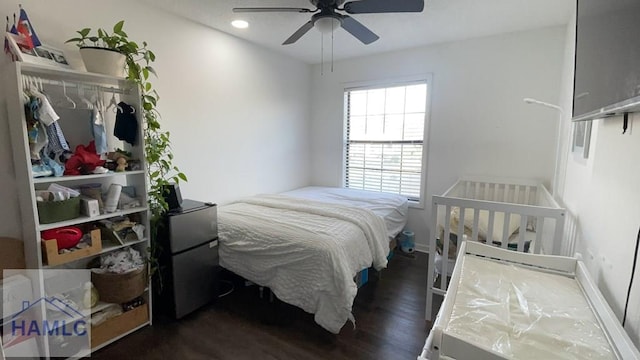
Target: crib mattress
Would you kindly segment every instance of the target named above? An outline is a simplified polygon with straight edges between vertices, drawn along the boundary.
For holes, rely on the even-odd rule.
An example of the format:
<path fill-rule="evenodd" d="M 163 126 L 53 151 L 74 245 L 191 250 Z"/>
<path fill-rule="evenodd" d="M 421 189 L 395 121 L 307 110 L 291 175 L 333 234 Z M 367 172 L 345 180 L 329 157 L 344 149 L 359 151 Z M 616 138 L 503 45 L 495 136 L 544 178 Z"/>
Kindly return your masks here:
<path fill-rule="evenodd" d="M 575 279 L 556 274 L 547 273 L 505 263 L 498 262 L 474 256 L 463 256 L 460 276 L 450 319 L 445 329 L 447 333 L 483 348 L 492 350 L 507 358 L 528 359 L 616 359 L 615 354 L 610 345 L 579 285 Z"/>
<path fill-rule="evenodd" d="M 377 215 L 383 218 L 387 229 L 387 233 L 390 238 L 394 238 L 405 227 L 408 217 L 408 201 L 406 197 L 393 194 L 361 190 L 354 189 L 330 187 L 311 186 L 281 193 L 284 195 L 299 198 L 319 201 L 363 208 L 370 210 Z"/>

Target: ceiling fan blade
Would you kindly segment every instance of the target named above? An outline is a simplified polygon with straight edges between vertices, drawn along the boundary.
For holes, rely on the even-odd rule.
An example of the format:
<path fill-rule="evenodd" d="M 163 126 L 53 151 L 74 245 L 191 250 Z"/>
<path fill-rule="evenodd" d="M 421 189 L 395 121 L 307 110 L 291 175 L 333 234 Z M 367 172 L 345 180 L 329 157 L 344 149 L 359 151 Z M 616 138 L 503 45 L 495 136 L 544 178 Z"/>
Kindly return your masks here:
<path fill-rule="evenodd" d="M 287 12 L 306 13 L 310 13 L 315 11 L 310 9 L 304 8 L 300 8 L 278 7 L 248 7 L 246 8 L 234 8 L 231 10 L 235 13 L 252 12 Z"/>
<path fill-rule="evenodd" d="M 349 16 L 343 14 L 342 18 L 341 27 L 344 29 L 363 43 L 365 44 L 369 44 L 379 39 L 379 37 L 361 23 Z"/>
<path fill-rule="evenodd" d="M 312 21 L 308 21 L 286 40 L 282 45 L 286 45 L 294 43 L 310 30 L 314 26 Z"/>
<path fill-rule="evenodd" d="M 422 12 L 424 8 L 424 0 L 361 0 L 359 1 L 352 1 L 344 4 L 344 9 L 347 13 L 352 14 L 379 13 L 411 12 Z"/>

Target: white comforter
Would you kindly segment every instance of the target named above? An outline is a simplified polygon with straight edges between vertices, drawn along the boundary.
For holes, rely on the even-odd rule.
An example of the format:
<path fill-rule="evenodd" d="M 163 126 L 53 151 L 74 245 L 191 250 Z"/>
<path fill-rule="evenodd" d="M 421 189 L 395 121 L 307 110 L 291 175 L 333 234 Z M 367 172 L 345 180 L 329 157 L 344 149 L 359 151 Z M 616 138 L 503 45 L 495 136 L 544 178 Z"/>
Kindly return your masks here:
<path fill-rule="evenodd" d="M 389 248 L 384 220 L 368 210 L 312 201 L 303 201 L 280 195 L 260 195 L 220 207 L 218 215 L 221 266 L 260 285 L 269 287 L 280 300 L 299 307 L 308 312 L 315 314 L 315 321 L 329 331 L 337 334 L 348 319 L 354 321 L 351 309 L 358 288 L 352 279 L 357 272 L 372 265 L 377 269 L 386 267 Z"/>

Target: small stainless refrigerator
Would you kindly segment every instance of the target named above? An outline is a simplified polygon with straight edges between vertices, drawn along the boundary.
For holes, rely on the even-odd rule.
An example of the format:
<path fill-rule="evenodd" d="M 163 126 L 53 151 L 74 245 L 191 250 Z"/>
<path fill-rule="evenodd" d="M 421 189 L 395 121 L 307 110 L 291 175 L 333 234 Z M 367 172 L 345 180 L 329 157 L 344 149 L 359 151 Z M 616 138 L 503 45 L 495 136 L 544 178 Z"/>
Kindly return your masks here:
<path fill-rule="evenodd" d="M 153 307 L 163 314 L 178 319 L 211 302 L 217 298 L 218 294 L 219 262 L 218 251 L 217 208 L 215 204 L 185 199 L 181 204 L 181 208 L 167 213 L 165 217 L 163 226 L 159 229 L 158 236 L 159 244 L 162 248 L 159 260 L 159 273 L 161 277 L 161 284 L 156 283 L 156 303 Z"/>

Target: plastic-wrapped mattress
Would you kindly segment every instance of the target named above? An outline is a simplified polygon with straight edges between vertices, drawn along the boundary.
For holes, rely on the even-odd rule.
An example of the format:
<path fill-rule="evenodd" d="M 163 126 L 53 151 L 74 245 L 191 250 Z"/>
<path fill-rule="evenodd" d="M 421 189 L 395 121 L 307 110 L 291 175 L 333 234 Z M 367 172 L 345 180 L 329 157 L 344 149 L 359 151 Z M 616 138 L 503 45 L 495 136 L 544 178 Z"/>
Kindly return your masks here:
<path fill-rule="evenodd" d="M 482 360 L 511 359 L 611 359 L 640 360 L 640 354 L 591 278 L 583 262 L 573 257 L 528 254 L 507 250 L 465 240 L 460 247 L 449 287 L 421 354 L 417 360 L 461 360 L 465 359 Z"/>
<path fill-rule="evenodd" d="M 445 331 L 482 347 L 492 349 L 508 358 L 521 359 L 612 359 L 616 358 L 599 323 L 576 280 L 565 276 L 538 271 L 473 256 L 464 256 L 457 290 L 450 318 Z"/>

